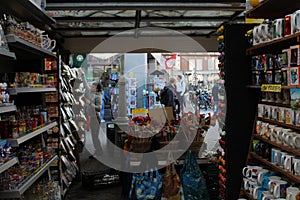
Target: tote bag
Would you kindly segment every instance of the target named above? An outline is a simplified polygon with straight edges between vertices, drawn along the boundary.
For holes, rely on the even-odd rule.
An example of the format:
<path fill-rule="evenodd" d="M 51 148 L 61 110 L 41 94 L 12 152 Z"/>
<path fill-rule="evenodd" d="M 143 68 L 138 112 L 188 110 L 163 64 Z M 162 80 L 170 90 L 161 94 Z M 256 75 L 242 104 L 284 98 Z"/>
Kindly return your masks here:
<path fill-rule="evenodd" d="M 129 199 L 135 200 L 160 200 L 161 198 L 162 186 L 163 178 L 159 173 L 157 169 L 154 170 L 156 171 L 144 172 L 146 173 L 136 174 L 138 173 L 133 174 L 132 180 L 131 191 L 130 189 Z"/>
<path fill-rule="evenodd" d="M 180 173 L 183 187 L 183 191 L 185 200 L 209 200 L 208 192 L 206 186 L 206 182 L 200 169 L 194 155 L 191 151 L 187 151 L 186 158 L 184 162 L 183 168 L 182 168 Z"/>
<path fill-rule="evenodd" d="M 166 171 L 164 175 L 163 184 L 162 196 L 161 200 L 184 200 L 183 190 L 180 177 L 176 171 L 173 161 L 169 159 L 169 163 L 171 163 L 166 167 Z M 174 157 L 172 156 L 171 156 L 172 159 Z M 169 156 L 170 157 L 170 153 Z"/>

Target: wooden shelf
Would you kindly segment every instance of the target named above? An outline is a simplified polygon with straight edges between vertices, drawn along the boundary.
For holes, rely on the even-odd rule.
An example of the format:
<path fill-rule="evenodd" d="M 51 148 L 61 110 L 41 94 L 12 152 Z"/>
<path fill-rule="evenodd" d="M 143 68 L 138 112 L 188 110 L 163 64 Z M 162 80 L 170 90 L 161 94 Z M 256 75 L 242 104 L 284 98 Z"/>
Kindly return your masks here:
<path fill-rule="evenodd" d="M 14 165 L 18 163 L 18 158 L 15 157 L 11 159 L 5 163 L 0 166 L 0 174 L 8 169 Z"/>
<path fill-rule="evenodd" d="M 265 18 L 270 19 L 282 18 L 287 14 L 293 13 L 295 11 L 300 8 L 300 3 L 299 1 L 291 0 L 285 0 L 284 2 L 280 0 L 265 0 L 257 6 L 253 8 L 246 13 L 246 17 L 249 18 Z"/>
<path fill-rule="evenodd" d="M 293 175 L 293 174 L 286 171 L 282 168 L 277 166 L 257 155 L 253 152 L 250 152 L 250 155 L 255 159 L 261 162 L 270 167 L 279 172 L 290 179 L 296 182 L 296 183 L 300 183 L 300 176 Z"/>
<path fill-rule="evenodd" d="M 270 144 L 279 148 L 283 150 L 293 154 L 297 156 L 300 156 L 300 151 L 297 149 L 290 148 L 290 147 L 279 144 L 268 139 L 264 138 L 261 136 L 257 134 L 254 134 L 254 138 L 262 141 L 266 143 Z"/>
<path fill-rule="evenodd" d="M 15 53 L 14 53 L 2 48 L 0 48 L 0 59 L 9 60 L 15 60 L 16 58 Z"/>
<path fill-rule="evenodd" d="M 290 47 L 291 46 L 298 44 L 300 41 L 300 32 L 295 34 L 278 39 L 272 40 L 268 42 L 262 43 L 249 48 L 246 50 L 246 54 L 249 55 L 256 55 L 268 53 L 278 53 L 282 52 L 282 50 Z"/>
<path fill-rule="evenodd" d="M 259 104 L 263 104 L 275 106 L 283 107 L 287 108 L 291 108 L 291 105 L 290 104 L 280 103 L 274 102 L 264 101 L 260 101 Z"/>
<path fill-rule="evenodd" d="M 266 119 L 261 117 L 257 117 L 258 120 L 273 124 L 274 124 L 284 127 L 293 129 L 298 130 L 300 130 L 300 126 L 296 126 L 294 125 L 288 124 L 281 122 L 276 121 L 274 120 Z"/>
<path fill-rule="evenodd" d="M 53 52 L 49 51 L 31 43 L 24 40 L 15 35 L 11 34 L 7 35 L 6 34 L 6 38 L 9 46 L 16 54 L 17 58 L 26 59 L 26 60 L 31 59 L 35 59 L 35 58 L 39 59 L 44 58 L 56 58 L 56 56 Z"/>
<path fill-rule="evenodd" d="M 44 30 L 46 29 L 46 25 L 51 26 L 57 22 L 31 0 L 10 0 L 8 1 L 2 1 L 1 4 L 3 4 L 0 10 L 6 13 L 8 13 L 23 21 L 27 21 L 36 27 L 41 29 Z"/>
<path fill-rule="evenodd" d="M 58 160 L 58 156 L 57 155 L 53 157 L 47 162 L 38 169 L 35 171 L 33 175 L 24 180 L 23 184 L 18 188 L 14 190 L 0 191 L 0 199 L 18 198 L 18 199 L 22 197 L 22 195 L 38 178 L 42 176 L 47 169 L 57 160 Z"/>

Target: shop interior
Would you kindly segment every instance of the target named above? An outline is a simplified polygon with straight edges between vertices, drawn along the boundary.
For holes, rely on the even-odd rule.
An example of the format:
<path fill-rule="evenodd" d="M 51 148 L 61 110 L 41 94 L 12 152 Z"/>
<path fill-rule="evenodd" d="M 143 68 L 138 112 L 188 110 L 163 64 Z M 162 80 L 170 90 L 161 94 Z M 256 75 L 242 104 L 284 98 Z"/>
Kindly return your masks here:
<path fill-rule="evenodd" d="M 0 3 L 0 89 L 0 199 L 49 200 L 114 199 L 118 200 L 149 199 L 250 200 L 296 200 L 300 199 L 300 108 L 299 104 L 300 28 L 300 3 L 289 0 L 283 4 L 278 0 L 243 0 L 165 1 L 125 1 L 9 0 Z"/>

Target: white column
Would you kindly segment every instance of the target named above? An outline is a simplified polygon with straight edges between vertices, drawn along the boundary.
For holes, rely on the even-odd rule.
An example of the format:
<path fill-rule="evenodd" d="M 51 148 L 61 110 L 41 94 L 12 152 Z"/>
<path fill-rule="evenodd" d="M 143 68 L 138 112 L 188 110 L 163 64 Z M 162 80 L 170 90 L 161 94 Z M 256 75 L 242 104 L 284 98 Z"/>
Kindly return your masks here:
<path fill-rule="evenodd" d="M 118 116 L 116 120 L 115 121 L 119 128 L 123 130 L 123 131 L 127 131 L 128 121 L 129 123 L 129 118 L 127 117 L 126 100 L 126 80 L 124 74 L 124 70 L 122 66 L 121 68 L 121 75 L 118 82 L 119 87 L 119 91 L 118 108 Z"/>

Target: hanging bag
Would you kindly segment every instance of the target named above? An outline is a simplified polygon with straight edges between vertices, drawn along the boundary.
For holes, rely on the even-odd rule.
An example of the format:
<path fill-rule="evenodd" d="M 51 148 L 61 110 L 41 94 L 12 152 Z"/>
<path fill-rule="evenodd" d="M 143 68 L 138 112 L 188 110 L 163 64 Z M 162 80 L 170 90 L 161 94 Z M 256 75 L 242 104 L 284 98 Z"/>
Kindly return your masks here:
<path fill-rule="evenodd" d="M 161 200 L 184 200 L 183 190 L 180 177 L 176 171 L 174 163 L 174 159 L 172 153 L 169 153 L 168 160 L 169 164 L 166 168 L 166 171 L 164 175 L 163 185 L 162 196 Z"/>
<path fill-rule="evenodd" d="M 180 173 L 183 187 L 183 191 L 185 200 L 208 200 L 209 198 L 205 180 L 196 160 L 194 155 L 191 151 L 187 151 L 186 158 L 184 162 L 183 168 L 182 168 Z"/>
<path fill-rule="evenodd" d="M 130 192 L 129 197 L 129 199 L 138 200 L 160 200 L 161 198 L 161 194 L 163 178 L 159 173 L 157 169 L 156 168 L 154 172 L 152 171 L 139 174 L 135 173 L 132 178 L 132 183 Z M 154 174 L 155 172 L 155 176 L 154 178 Z"/>

